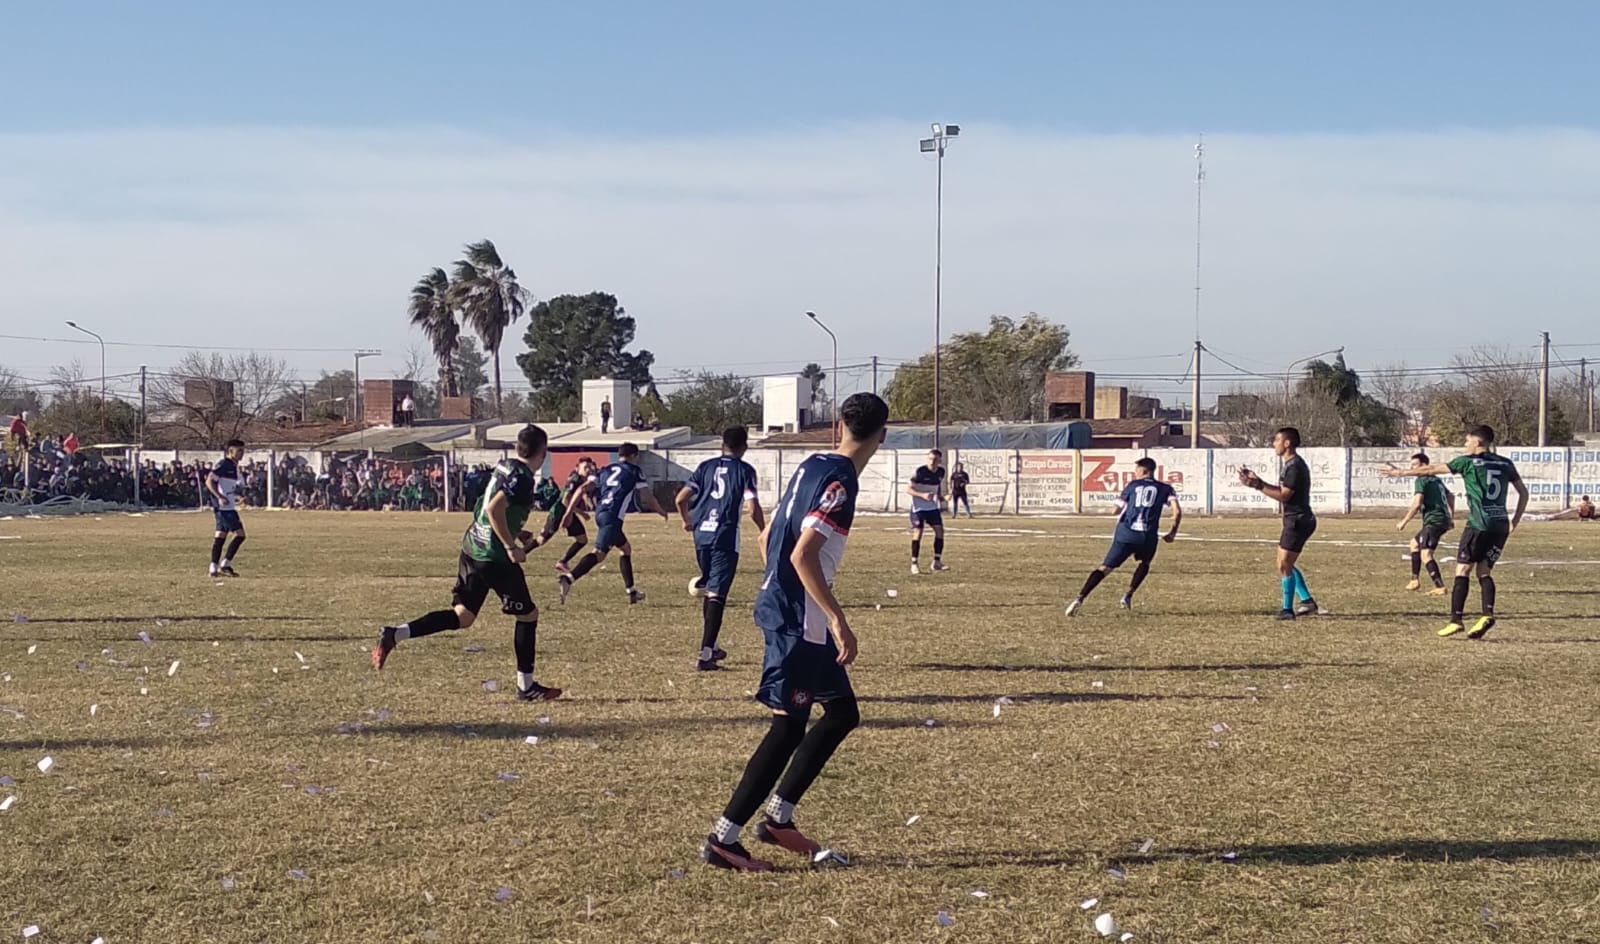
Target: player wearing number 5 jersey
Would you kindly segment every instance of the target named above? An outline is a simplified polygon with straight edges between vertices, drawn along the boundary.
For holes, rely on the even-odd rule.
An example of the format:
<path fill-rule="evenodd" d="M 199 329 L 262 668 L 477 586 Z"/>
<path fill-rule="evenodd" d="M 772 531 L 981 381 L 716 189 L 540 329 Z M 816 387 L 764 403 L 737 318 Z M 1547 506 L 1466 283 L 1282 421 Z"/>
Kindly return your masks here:
<path fill-rule="evenodd" d="M 1131 557 L 1138 562 L 1127 591 L 1121 599 L 1121 608 L 1131 608 L 1133 595 L 1147 576 L 1160 541 L 1170 543 L 1175 540 L 1182 517 L 1182 508 L 1171 486 L 1154 478 L 1157 463 L 1148 457 L 1137 460 L 1138 477 L 1126 487 L 1117 502 L 1119 517 L 1113 544 L 1100 567 L 1090 573 L 1078 596 L 1067 607 L 1066 616 L 1075 616 L 1088 596 L 1105 577 Z M 1164 536 L 1159 534 L 1161 512 L 1170 504 L 1175 512 L 1170 530 Z"/>
<path fill-rule="evenodd" d="M 750 503 L 752 519 L 758 530 L 765 531 L 765 518 L 758 496 L 755 469 L 742 459 L 748 448 L 748 432 L 742 427 L 731 427 L 722 434 L 722 456 L 702 462 L 676 496 L 675 505 L 687 531 L 693 535 L 700 575 L 693 587 L 703 596 L 703 636 L 696 668 L 701 671 L 717 670 L 727 654 L 716 645 L 727 600 L 740 560 L 740 525 L 744 503 Z"/>
<path fill-rule="evenodd" d="M 1465 443 L 1467 454 L 1453 459 L 1446 465 L 1426 465 L 1403 470 L 1384 470 L 1384 477 L 1417 476 L 1455 474 L 1461 476 L 1469 505 L 1469 519 L 1458 546 L 1456 574 L 1453 585 L 1450 622 L 1437 633 L 1441 636 L 1451 636 L 1463 631 L 1465 604 L 1470 591 L 1470 576 L 1475 569 L 1479 580 L 1481 600 L 1481 615 L 1467 635 L 1471 639 L 1481 639 L 1495 624 L 1496 585 L 1491 573 L 1505 545 L 1524 515 L 1530 494 L 1513 462 L 1493 452 L 1495 433 L 1489 426 L 1477 426 L 1468 431 Z M 1515 512 L 1507 513 L 1507 499 L 1510 489 L 1519 495 Z"/>

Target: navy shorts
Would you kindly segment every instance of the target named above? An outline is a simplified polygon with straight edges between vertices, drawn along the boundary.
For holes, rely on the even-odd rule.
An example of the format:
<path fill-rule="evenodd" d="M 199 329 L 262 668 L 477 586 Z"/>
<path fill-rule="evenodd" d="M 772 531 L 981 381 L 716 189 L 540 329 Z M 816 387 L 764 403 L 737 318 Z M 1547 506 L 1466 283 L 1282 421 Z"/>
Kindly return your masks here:
<path fill-rule="evenodd" d="M 1152 539 L 1137 542 L 1115 541 L 1108 551 L 1101 566 L 1108 569 L 1117 569 L 1131 557 L 1141 563 L 1150 562 L 1156 555 L 1160 539 Z"/>
<path fill-rule="evenodd" d="M 802 717 L 808 715 L 812 704 L 855 696 L 845 667 L 837 663 L 838 651 L 830 635 L 824 643 L 809 643 L 798 633 L 763 630 L 765 645 L 764 665 L 757 700 L 768 707 Z"/>
<path fill-rule="evenodd" d="M 601 519 L 597 517 L 595 520 L 597 532 L 594 547 L 597 552 L 607 552 L 628 542 L 623 527 L 623 520 L 619 518 L 611 518 Z"/>
<path fill-rule="evenodd" d="M 219 532 L 236 532 L 243 531 L 242 521 L 237 510 L 214 510 L 215 530 Z"/>
<path fill-rule="evenodd" d="M 737 551 L 709 546 L 696 548 L 696 555 L 701 575 L 701 586 L 708 595 L 723 600 L 727 600 L 736 575 L 739 558 Z"/>
<path fill-rule="evenodd" d="M 943 527 L 942 512 L 937 509 L 925 511 L 911 511 L 910 516 L 910 524 L 913 529 L 924 526 L 936 528 Z"/>

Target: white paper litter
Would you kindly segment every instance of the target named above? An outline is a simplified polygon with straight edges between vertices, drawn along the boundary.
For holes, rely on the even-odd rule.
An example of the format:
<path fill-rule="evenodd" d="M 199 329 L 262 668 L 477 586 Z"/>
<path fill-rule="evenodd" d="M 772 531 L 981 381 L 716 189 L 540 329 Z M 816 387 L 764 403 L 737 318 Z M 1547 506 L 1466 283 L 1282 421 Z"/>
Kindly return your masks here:
<path fill-rule="evenodd" d="M 93 717 L 97 715 L 98 711 L 98 704 L 92 704 L 89 708 L 89 714 Z"/>
<path fill-rule="evenodd" d="M 141 686 L 140 693 L 141 696 L 148 696 L 148 688 L 142 687 Z"/>
<path fill-rule="evenodd" d="M 813 867 L 819 869 L 848 866 L 848 858 L 843 854 L 831 849 L 824 849 L 813 855 Z"/>
<path fill-rule="evenodd" d="M 543 715 L 536 718 L 536 723 L 542 726 L 551 724 L 551 718 L 547 715 Z"/>
<path fill-rule="evenodd" d="M 495 680 L 487 680 L 482 683 L 483 688 L 486 692 L 493 693 L 498 692 L 498 682 Z"/>
<path fill-rule="evenodd" d="M 513 890 L 506 886 L 501 886 L 496 891 L 493 897 L 496 902 L 504 903 L 509 901 L 513 898 L 515 894 Z"/>
<path fill-rule="evenodd" d="M 979 889 L 981 890 L 975 890 L 969 894 L 973 897 L 981 899 L 985 899 L 990 896 L 987 891 Z"/>
<path fill-rule="evenodd" d="M 908 818 L 905 824 L 907 827 L 911 826 L 920 820 L 920 814 L 913 815 Z"/>
<path fill-rule="evenodd" d="M 0 812 L 8 811 L 16 802 L 16 797 L 12 795 L 0 801 Z"/>
<path fill-rule="evenodd" d="M 1222 853 L 1221 857 L 1223 861 L 1232 862 L 1238 860 L 1238 852 L 1230 850 Z"/>
<path fill-rule="evenodd" d="M 1096 931 L 1106 938 L 1117 934 L 1117 926 L 1113 915 L 1109 913 L 1102 913 L 1095 919 L 1094 926 Z"/>
<path fill-rule="evenodd" d="M 924 726 L 928 728 L 933 728 L 937 726 L 937 722 L 933 719 L 929 718 L 924 722 Z"/>
<path fill-rule="evenodd" d="M 1080 903 L 1080 909 L 1086 911 L 1093 909 L 1099 904 L 1099 898 L 1089 898 Z"/>
<path fill-rule="evenodd" d="M 1154 839 L 1145 839 L 1138 848 L 1139 853 L 1142 855 L 1148 855 L 1154 847 L 1155 843 Z"/>
<path fill-rule="evenodd" d="M 22 928 L 21 934 L 24 939 L 30 939 L 42 933 L 38 925 L 30 925 Z"/>
<path fill-rule="evenodd" d="M 52 757 L 46 756 L 37 762 L 36 766 L 41 774 L 48 774 L 54 768 L 55 763 Z"/>
<path fill-rule="evenodd" d="M 298 651 L 294 651 L 293 654 L 299 663 L 305 664 L 306 660 L 302 653 Z"/>
<path fill-rule="evenodd" d="M 945 910 L 941 910 L 936 913 L 935 919 L 938 924 L 942 927 L 948 928 L 953 926 L 955 922 L 953 916 Z"/>
<path fill-rule="evenodd" d="M 532 746 L 536 746 L 539 742 L 539 737 L 531 735 L 525 738 L 525 744 Z"/>
<path fill-rule="evenodd" d="M 1001 705 L 997 703 L 993 706 L 992 711 L 993 717 L 998 718 L 1001 713 Z"/>
<path fill-rule="evenodd" d="M 308 878 L 308 874 L 304 870 L 298 869 L 293 869 L 288 872 L 289 877 L 296 880 L 305 880 Z"/>
<path fill-rule="evenodd" d="M 687 871 L 681 868 L 674 868 L 669 871 L 669 877 L 675 879 L 682 879 L 687 877 Z"/>
<path fill-rule="evenodd" d="M 96 937 L 90 944 L 104 944 L 104 939 L 100 937 Z"/>
<path fill-rule="evenodd" d="M 1096 689 L 1104 689 L 1104 682 L 1097 680 L 1092 682 L 1091 683 L 1091 688 Z"/>
<path fill-rule="evenodd" d="M 167 673 L 168 677 L 171 677 L 175 675 L 181 663 L 181 660 L 174 660 L 169 666 Z"/>
<path fill-rule="evenodd" d="M 829 923 L 833 928 L 839 928 L 840 926 L 839 922 L 835 919 L 829 916 L 824 916 L 823 920 Z"/>
<path fill-rule="evenodd" d="M 30 645 L 27 650 L 27 655 L 33 655 L 37 650 L 38 646 L 36 645 Z"/>
<path fill-rule="evenodd" d="M 894 589 L 890 589 L 886 591 L 886 596 L 891 599 L 896 599 L 898 596 L 898 591 Z"/>
<path fill-rule="evenodd" d="M 1225 723 L 1218 722 L 1211 725 L 1211 731 L 1215 734 L 1220 734 L 1228 732 L 1232 729 Z"/>
<path fill-rule="evenodd" d="M 236 884 L 234 879 L 231 877 L 224 877 L 221 881 L 221 887 L 225 890 L 233 890 Z"/>
<path fill-rule="evenodd" d="M 1111 867 L 1106 870 L 1107 875 L 1118 881 L 1124 881 L 1126 878 L 1126 874 L 1124 870 L 1116 867 Z"/>
<path fill-rule="evenodd" d="M 1131 932 L 1124 932 L 1119 939 L 1124 944 L 1134 939 L 1135 935 Z"/>

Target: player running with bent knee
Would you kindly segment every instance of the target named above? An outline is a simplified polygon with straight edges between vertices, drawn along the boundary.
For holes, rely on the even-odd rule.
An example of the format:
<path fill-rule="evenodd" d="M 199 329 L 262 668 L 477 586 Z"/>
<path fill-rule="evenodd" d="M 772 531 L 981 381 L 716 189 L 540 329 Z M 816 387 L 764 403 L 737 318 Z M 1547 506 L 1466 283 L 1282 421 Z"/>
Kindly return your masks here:
<path fill-rule="evenodd" d="M 693 535 L 700 574 L 696 585 L 703 597 L 703 635 L 696 668 L 700 671 L 716 671 L 727 654 L 717 644 L 725 607 L 738 568 L 741 540 L 740 527 L 742 507 L 748 502 L 757 531 L 765 531 L 765 516 L 759 500 L 755 469 L 742 459 L 748 450 L 748 431 L 742 427 L 729 427 L 722 436 L 722 456 L 702 462 L 676 496 L 675 505 L 687 531 Z"/>
<path fill-rule="evenodd" d="M 1410 521 L 1420 515 L 1422 519 L 1422 527 L 1410 542 L 1411 566 L 1411 579 L 1406 588 L 1407 592 L 1421 589 L 1421 572 L 1425 566 L 1434 586 L 1428 595 L 1439 596 L 1446 592 L 1436 557 L 1436 551 L 1444 535 L 1452 529 L 1455 506 L 1454 496 L 1437 475 L 1422 475 L 1417 477 L 1414 497 L 1406 514 L 1397 525 L 1397 530 L 1404 531 Z M 1429 456 L 1420 452 L 1412 456 L 1412 468 L 1416 469 L 1430 465 Z"/>
<path fill-rule="evenodd" d="M 580 507 L 580 502 L 597 494 L 594 517 L 597 529 L 594 547 L 569 573 L 563 572 L 558 576 L 560 600 L 564 604 L 573 585 L 602 562 L 614 548 L 618 551 L 620 572 L 631 605 L 643 602 L 646 594 L 635 586 L 631 546 L 624 532 L 624 519 L 635 497 L 645 509 L 660 515 L 665 522 L 669 514 L 660 506 L 638 464 L 640 452 L 634 443 L 623 443 L 618 449 L 618 461 L 603 469 L 592 479 L 580 486 L 566 512 L 562 527 L 568 526 Z"/>
<path fill-rule="evenodd" d="M 1138 562 L 1129 586 L 1120 603 L 1123 609 L 1131 609 L 1133 596 L 1147 576 L 1160 542 L 1172 543 L 1176 538 L 1182 518 L 1182 509 L 1174 490 L 1169 484 L 1155 480 L 1156 462 L 1146 456 L 1135 463 L 1140 475 L 1125 488 L 1117 502 L 1119 517 L 1112 546 L 1100 567 L 1090 573 L 1078 596 L 1067 606 L 1066 616 L 1075 616 L 1088 596 L 1102 580 L 1131 557 Z M 1159 522 L 1163 509 L 1169 504 L 1174 508 L 1174 518 L 1169 532 L 1159 536 Z"/>

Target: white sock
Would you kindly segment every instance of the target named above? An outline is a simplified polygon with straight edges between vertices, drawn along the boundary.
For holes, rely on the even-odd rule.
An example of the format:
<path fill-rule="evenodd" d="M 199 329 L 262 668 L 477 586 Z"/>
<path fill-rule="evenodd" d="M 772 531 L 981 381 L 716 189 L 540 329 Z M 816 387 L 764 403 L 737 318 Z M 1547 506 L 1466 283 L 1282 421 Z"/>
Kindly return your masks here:
<path fill-rule="evenodd" d="M 742 827 L 725 817 L 720 816 L 713 830 L 713 837 L 722 844 L 728 845 L 738 842 Z"/>
<path fill-rule="evenodd" d="M 411 638 L 411 630 L 408 624 L 403 624 L 395 628 L 395 638 L 397 641 Z"/>
<path fill-rule="evenodd" d="M 771 819 L 780 824 L 787 824 L 791 822 L 794 809 L 794 804 L 781 799 L 778 795 L 774 794 L 770 799 L 765 809 L 767 814 Z"/>
<path fill-rule="evenodd" d="M 535 684 L 533 674 L 518 671 L 517 676 L 517 683 L 519 688 L 525 691 L 531 688 Z"/>
<path fill-rule="evenodd" d="M 712 660 L 714 653 L 713 649 L 709 647 L 704 647 L 700 650 L 699 661 L 708 661 Z"/>

